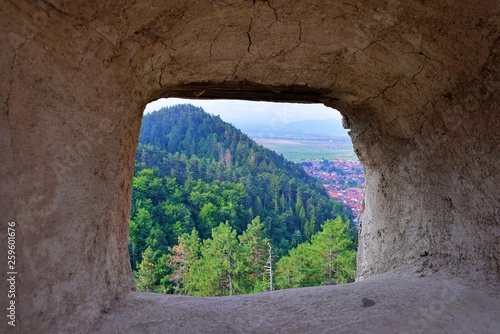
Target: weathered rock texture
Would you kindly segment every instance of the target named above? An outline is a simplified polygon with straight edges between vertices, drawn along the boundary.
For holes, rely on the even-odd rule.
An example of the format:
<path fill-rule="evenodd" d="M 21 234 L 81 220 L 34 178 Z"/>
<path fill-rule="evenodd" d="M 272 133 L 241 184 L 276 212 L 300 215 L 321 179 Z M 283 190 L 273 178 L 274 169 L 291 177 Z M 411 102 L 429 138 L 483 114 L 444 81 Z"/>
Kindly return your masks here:
<path fill-rule="evenodd" d="M 352 130 L 351 135 L 367 176 L 366 208 L 363 214 L 358 279 L 392 271 L 406 274 L 401 280 L 433 273 L 460 277 L 484 289 L 498 289 L 500 278 L 500 138 L 500 92 L 500 4 L 497 0 L 441 1 L 305 1 L 295 2 L 271 0 L 165 1 L 0 1 L 0 88 L 1 254 L 6 253 L 6 221 L 17 221 L 17 297 L 18 329 L 26 333 L 84 332 L 116 295 L 131 290 L 133 284 L 127 254 L 127 227 L 134 155 L 143 107 L 147 102 L 160 97 L 225 98 L 278 101 L 321 102 L 342 111 Z M 2 272 L 6 272 L 6 261 L 1 260 Z M 8 290 L 3 279 L 2 291 Z"/>
<path fill-rule="evenodd" d="M 337 286 L 284 290 L 253 295 L 217 298 L 199 298 L 179 296 L 168 296 L 148 293 L 130 294 L 116 300 L 109 311 L 103 314 L 91 331 L 99 333 L 171 333 L 182 334 L 205 333 L 281 333 L 285 334 L 326 333 L 379 334 L 396 333 L 400 334 L 429 333 L 497 333 L 500 328 L 498 313 L 500 302 L 498 295 L 491 296 L 470 286 L 464 286 L 463 282 L 435 277 L 428 277 L 416 279 L 399 277 L 392 275 L 380 275 L 357 283 Z"/>

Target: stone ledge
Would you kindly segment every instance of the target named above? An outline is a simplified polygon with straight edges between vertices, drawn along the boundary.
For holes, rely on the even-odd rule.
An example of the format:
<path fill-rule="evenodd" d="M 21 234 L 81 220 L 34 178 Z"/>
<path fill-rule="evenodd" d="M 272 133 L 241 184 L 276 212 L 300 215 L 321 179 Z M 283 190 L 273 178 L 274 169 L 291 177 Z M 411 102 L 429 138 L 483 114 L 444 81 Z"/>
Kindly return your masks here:
<path fill-rule="evenodd" d="M 145 293 L 130 293 L 117 299 L 107 313 L 103 313 L 91 332 L 96 333 L 299 333 L 494 333 L 500 332 L 500 302 L 498 291 L 479 291 L 457 279 L 437 274 L 425 277 L 411 277 L 394 274 L 385 274 L 347 285 L 282 290 L 266 293 L 228 297 L 202 298 Z"/>

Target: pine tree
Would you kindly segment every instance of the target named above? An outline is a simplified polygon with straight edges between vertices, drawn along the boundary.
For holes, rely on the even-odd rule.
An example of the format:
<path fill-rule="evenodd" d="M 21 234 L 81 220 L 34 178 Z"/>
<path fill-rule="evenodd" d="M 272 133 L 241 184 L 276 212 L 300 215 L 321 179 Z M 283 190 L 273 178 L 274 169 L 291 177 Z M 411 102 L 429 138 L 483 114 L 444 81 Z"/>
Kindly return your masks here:
<path fill-rule="evenodd" d="M 237 258 L 238 260 L 238 273 L 241 278 L 240 283 L 240 290 L 246 293 L 261 292 L 267 290 L 266 283 L 266 271 L 265 269 L 267 257 L 267 248 L 270 240 L 265 237 L 264 225 L 260 222 L 260 217 L 255 217 L 244 232 L 239 238 L 240 246 L 240 252 Z"/>
<path fill-rule="evenodd" d="M 239 246 L 236 237 L 236 231 L 229 226 L 228 222 L 221 224 L 212 230 L 212 238 L 204 240 L 201 250 L 201 258 L 192 265 L 188 273 L 190 277 L 190 281 L 185 283 L 186 290 L 192 295 L 199 296 L 220 296 L 231 295 L 240 292 L 235 290 L 236 270 L 236 257 L 239 250 Z"/>
<path fill-rule="evenodd" d="M 322 268 L 323 274 L 322 284 L 335 284 L 351 282 L 355 279 L 355 269 L 356 267 L 354 245 L 350 237 L 349 230 L 349 221 L 345 222 L 339 217 L 333 220 L 327 220 L 321 227 L 321 231 L 313 236 L 311 246 L 316 256 L 313 263 L 319 268 Z"/>
<path fill-rule="evenodd" d="M 289 255 L 281 258 L 277 265 L 277 283 L 280 288 L 288 288 L 310 286 L 338 284 L 351 282 L 355 279 L 356 271 L 356 257 L 355 246 L 351 239 L 349 232 L 349 221 L 345 222 L 339 217 L 333 220 L 327 220 L 321 227 L 321 231 L 313 235 L 311 242 L 307 241 L 290 250 Z"/>
<path fill-rule="evenodd" d="M 306 272 L 309 265 L 308 262 L 310 245 L 308 241 L 300 244 L 289 251 L 289 255 L 283 257 L 276 263 L 275 278 L 277 287 L 281 289 L 288 288 L 296 288 L 306 286 L 308 286 L 305 279 L 311 274 Z"/>
<path fill-rule="evenodd" d="M 157 290 L 157 278 L 158 280 L 156 269 L 156 255 L 149 246 L 142 254 L 142 260 L 139 266 L 139 269 L 137 273 L 136 283 L 138 291 L 147 292 L 153 292 Z"/>
<path fill-rule="evenodd" d="M 129 239 L 132 246 L 133 253 L 131 253 L 131 265 L 134 270 L 137 266 L 138 262 L 142 259 L 142 255 L 147 246 L 146 243 L 147 238 L 150 234 L 153 224 L 152 216 L 149 211 L 145 208 L 139 208 L 135 216 L 133 221 L 130 221 L 129 228 Z"/>
<path fill-rule="evenodd" d="M 172 247 L 170 254 L 168 256 L 169 259 L 168 264 L 172 271 L 170 276 L 170 280 L 172 283 L 173 292 L 177 294 L 186 292 L 185 286 L 191 281 L 190 268 L 199 260 L 201 243 L 197 230 L 193 229 L 190 235 L 184 234 L 178 238 L 178 244 Z"/>

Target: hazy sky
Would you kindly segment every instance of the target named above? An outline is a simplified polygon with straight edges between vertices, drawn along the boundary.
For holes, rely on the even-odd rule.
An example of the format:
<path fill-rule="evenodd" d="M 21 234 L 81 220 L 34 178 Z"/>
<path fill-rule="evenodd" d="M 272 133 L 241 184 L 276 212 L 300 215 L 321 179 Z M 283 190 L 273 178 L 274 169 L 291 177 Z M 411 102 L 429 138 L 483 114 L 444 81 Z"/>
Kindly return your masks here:
<path fill-rule="evenodd" d="M 243 124 L 261 124 L 266 123 L 270 124 L 277 123 L 285 125 L 292 122 L 304 120 L 338 119 L 339 123 L 342 117 L 338 111 L 320 104 L 273 103 L 269 102 L 255 102 L 236 100 L 193 100 L 173 98 L 167 99 L 160 99 L 148 104 L 145 109 L 146 113 L 168 106 L 185 103 L 189 103 L 195 106 L 201 107 L 207 112 L 216 115 L 220 115 L 221 119 L 234 125 Z"/>

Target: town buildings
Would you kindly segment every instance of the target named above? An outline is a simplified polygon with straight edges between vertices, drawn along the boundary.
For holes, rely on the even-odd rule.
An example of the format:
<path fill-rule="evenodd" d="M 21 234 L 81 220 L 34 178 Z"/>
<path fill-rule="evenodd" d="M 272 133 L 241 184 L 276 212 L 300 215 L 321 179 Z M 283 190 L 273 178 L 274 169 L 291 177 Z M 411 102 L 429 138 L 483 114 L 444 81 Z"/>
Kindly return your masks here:
<path fill-rule="evenodd" d="M 354 160 L 344 160 L 340 159 L 336 160 L 320 159 L 321 160 L 306 161 L 300 162 L 304 169 L 308 174 L 320 179 L 327 191 L 330 198 L 352 209 L 356 224 L 362 209 L 362 203 L 364 198 L 365 180 L 362 163 Z"/>

